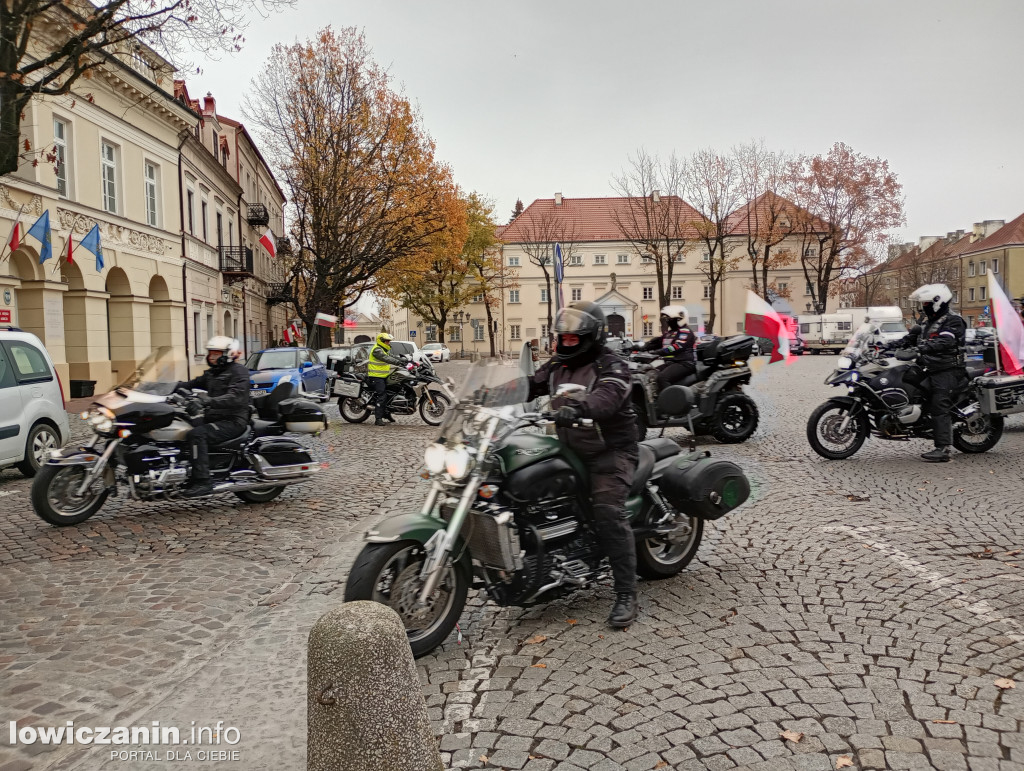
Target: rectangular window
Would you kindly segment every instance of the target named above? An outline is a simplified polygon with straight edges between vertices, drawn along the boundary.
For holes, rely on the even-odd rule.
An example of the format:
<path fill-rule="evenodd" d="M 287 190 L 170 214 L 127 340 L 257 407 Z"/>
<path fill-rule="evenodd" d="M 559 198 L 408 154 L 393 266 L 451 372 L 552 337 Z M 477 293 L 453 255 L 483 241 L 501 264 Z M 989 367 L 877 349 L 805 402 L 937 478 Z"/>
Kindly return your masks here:
<path fill-rule="evenodd" d="M 215 333 L 214 326 L 214 318 L 211 313 L 207 313 L 206 320 L 208 337 L 212 337 Z"/>
<path fill-rule="evenodd" d="M 217 244 L 219 248 L 223 243 L 223 216 L 221 212 L 217 210 L 216 215 L 216 228 Z"/>
<path fill-rule="evenodd" d="M 642 296 L 643 300 L 653 300 L 653 287 L 643 287 L 642 292 Z"/>
<path fill-rule="evenodd" d="M 681 286 L 672 286 L 671 291 L 671 299 L 675 300 L 679 300 L 683 299 L 683 292 Z"/>
<path fill-rule="evenodd" d="M 975 276 L 975 264 L 972 260 L 968 265 L 968 276 L 971 277 Z"/>
<path fill-rule="evenodd" d="M 804 251 L 804 256 L 808 257 L 812 257 L 817 255 L 817 247 L 807 247 Z"/>
<path fill-rule="evenodd" d="M 541 325 L 541 330 L 540 339 L 542 343 L 548 340 L 549 336 L 548 327 L 549 326 L 545 323 Z"/>
<path fill-rule="evenodd" d="M 427 325 L 425 329 L 426 339 L 427 342 L 437 342 L 437 325 Z"/>
<path fill-rule="evenodd" d="M 677 251 L 673 258 L 673 262 L 678 263 L 683 263 L 685 258 L 682 251 Z"/>
<path fill-rule="evenodd" d="M 200 313 L 196 310 L 193 314 L 194 349 L 197 355 L 202 350 L 201 343 Z"/>
<path fill-rule="evenodd" d="M 641 262 L 645 264 L 654 263 L 654 258 L 649 254 L 641 254 Z"/>
<path fill-rule="evenodd" d="M 510 340 L 521 340 L 521 325 L 517 324 L 510 324 Z"/>
<path fill-rule="evenodd" d="M 959 267 L 958 266 L 952 268 L 952 278 L 954 279 L 958 279 L 959 277 Z"/>
<path fill-rule="evenodd" d="M 973 288 L 969 288 L 968 293 L 968 299 L 973 302 L 975 299 L 975 289 Z"/>
<path fill-rule="evenodd" d="M 547 288 L 541 288 L 540 293 L 540 301 L 545 303 L 548 302 L 548 292 Z"/>
<path fill-rule="evenodd" d="M 508 261 L 508 265 L 512 267 L 518 267 L 520 264 L 520 260 L 519 256 L 509 256 Z"/>
<path fill-rule="evenodd" d="M 959 301 L 958 295 L 958 291 L 954 290 L 953 292 L 952 290 L 952 302 L 956 305 Z M 905 303 L 904 306 L 905 308 Z"/>
<path fill-rule="evenodd" d="M 485 328 L 483 323 L 476 323 L 473 328 L 474 332 L 473 337 L 474 341 L 480 341 L 484 340 L 484 334 Z"/>
<path fill-rule="evenodd" d="M 786 282 L 779 282 L 777 286 L 780 293 L 784 293 L 784 292 L 788 291 L 788 283 Z"/>
<path fill-rule="evenodd" d="M 513 290 L 509 290 L 509 303 L 519 303 L 519 292 L 518 288 Z"/>
<path fill-rule="evenodd" d="M 54 139 L 55 149 L 56 185 L 58 194 L 65 197 L 69 197 L 68 162 L 69 158 L 68 145 L 69 128 L 67 122 L 54 118 Z"/>
<path fill-rule="evenodd" d="M 571 266 L 583 266 L 583 260 L 582 255 L 574 254 L 569 256 L 568 262 L 567 264 Z"/>
<path fill-rule="evenodd" d="M 617 264 L 629 264 L 630 260 L 629 255 L 625 254 L 619 254 L 617 257 Z"/>
<path fill-rule="evenodd" d="M 156 165 L 147 161 L 144 166 L 144 180 L 146 215 L 147 224 L 154 227 L 158 227 L 158 173 Z"/>
<path fill-rule="evenodd" d="M 992 260 L 992 267 L 991 269 L 993 274 L 998 274 L 999 270 L 999 259 L 997 258 Z"/>
<path fill-rule="evenodd" d="M 187 207 L 188 227 L 188 231 L 191 235 L 195 236 L 194 217 L 194 197 L 195 195 L 193 190 L 187 190 Z"/>
<path fill-rule="evenodd" d="M 703 298 L 707 299 L 710 298 L 710 290 L 711 288 L 709 284 L 703 284 Z"/>
<path fill-rule="evenodd" d="M 117 149 L 114 145 L 104 141 L 101 145 L 101 160 L 103 203 L 103 207 L 105 211 L 116 214 L 118 210 L 117 165 Z"/>
<path fill-rule="evenodd" d="M 703 262 L 709 262 L 710 260 L 710 254 L 707 250 L 702 253 L 701 260 Z"/>
<path fill-rule="evenodd" d="M 981 287 L 980 290 L 980 300 L 985 301 L 987 298 L 987 287 Z"/>
<path fill-rule="evenodd" d="M 986 273 L 987 264 L 985 260 L 979 261 L 979 266 L 978 275 L 985 275 Z"/>
<path fill-rule="evenodd" d="M 482 303 L 484 300 L 484 294 L 480 293 L 473 296 L 471 300 L 472 303 Z"/>
<path fill-rule="evenodd" d="M 810 296 L 812 293 L 812 287 L 811 283 L 807 282 L 805 286 L 805 293 L 804 291 L 805 296 Z"/>
<path fill-rule="evenodd" d="M 209 243 L 208 232 L 208 202 L 204 199 L 201 203 L 201 217 L 202 237 L 205 242 Z"/>
<path fill-rule="evenodd" d="M 582 289 L 571 289 L 571 302 L 577 302 L 582 300 Z"/>
<path fill-rule="evenodd" d="M 648 337 L 653 335 L 653 322 L 647 321 L 643 323 L 643 336 Z"/>
<path fill-rule="evenodd" d="M 594 265 L 606 265 L 606 255 L 594 255 Z"/>
<path fill-rule="evenodd" d="M 234 230 L 233 213 L 229 211 L 228 216 L 228 242 L 229 246 L 233 246 L 233 236 Z"/>
<path fill-rule="evenodd" d="M 448 342 L 460 342 L 461 340 L 460 325 L 453 325 L 448 328 Z"/>

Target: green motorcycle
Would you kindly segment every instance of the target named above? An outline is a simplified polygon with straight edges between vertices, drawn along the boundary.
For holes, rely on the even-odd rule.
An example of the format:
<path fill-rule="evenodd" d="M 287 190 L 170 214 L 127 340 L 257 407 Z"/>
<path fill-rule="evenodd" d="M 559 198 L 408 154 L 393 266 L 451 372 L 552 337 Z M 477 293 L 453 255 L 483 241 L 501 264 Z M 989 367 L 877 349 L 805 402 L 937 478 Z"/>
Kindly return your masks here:
<path fill-rule="evenodd" d="M 432 485 L 419 513 L 394 516 L 366 534 L 367 542 L 350 571 L 344 600 L 372 600 L 391 606 L 404 622 L 414 656 L 425 656 L 447 639 L 459 620 L 470 588 L 483 588 L 493 602 L 503 606 L 531 606 L 610 578 L 610 569 L 595 537 L 589 497 L 590 484 L 585 464 L 554 435 L 553 413 L 525 411 L 529 373 L 513 363 L 491 360 L 474 363 L 436 441 L 426 449 L 424 475 Z M 695 557 L 706 521 L 719 518 L 747 500 L 750 485 L 740 468 L 731 462 L 715 460 L 706 452 L 683 453 L 671 439 L 659 438 L 640 443 L 638 467 L 627 505 L 637 544 L 638 573 L 652 579 L 675 576 Z M 675 385 L 660 394 L 658 408 L 663 415 L 684 416 L 694 405 L 690 389 Z M 578 427 L 590 427 L 591 421 L 581 420 Z M 527 355 L 523 367 L 533 367 Z"/>

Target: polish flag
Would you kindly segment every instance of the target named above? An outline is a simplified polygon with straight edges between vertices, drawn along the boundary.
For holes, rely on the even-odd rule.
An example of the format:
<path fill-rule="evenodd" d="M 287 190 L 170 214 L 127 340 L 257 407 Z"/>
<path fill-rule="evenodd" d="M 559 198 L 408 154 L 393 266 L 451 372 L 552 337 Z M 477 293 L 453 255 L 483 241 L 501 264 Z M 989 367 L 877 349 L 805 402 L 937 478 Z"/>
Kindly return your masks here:
<path fill-rule="evenodd" d="M 796 358 L 790 353 L 790 343 L 792 339 L 792 334 L 787 324 L 771 306 L 762 298 L 748 290 L 745 317 L 745 332 L 749 335 L 766 338 L 772 341 L 770 364 L 784 359 L 788 364 Z"/>
<path fill-rule="evenodd" d="M 285 343 L 289 344 L 293 342 L 294 338 L 291 331 L 291 327 L 286 327 L 283 331 L 283 338 Z"/>
<path fill-rule="evenodd" d="M 20 247 L 21 239 L 21 232 L 20 221 L 16 221 L 13 226 L 8 242 L 8 246 L 14 251 Z"/>
<path fill-rule="evenodd" d="M 988 290 L 993 322 L 997 332 L 1000 368 L 1010 375 L 1019 375 L 1024 373 L 1024 324 L 996 278 L 996 274 L 988 271 Z"/>
<path fill-rule="evenodd" d="M 302 334 L 301 325 L 297 322 L 293 322 L 289 328 L 291 332 L 293 339 L 301 339 L 303 335 Z"/>
<path fill-rule="evenodd" d="M 327 314 L 319 311 L 316 315 L 314 323 L 317 325 L 332 328 L 337 327 L 338 317 Z"/>
<path fill-rule="evenodd" d="M 276 257 L 276 241 L 272 232 L 269 227 L 260 239 L 260 242 L 266 249 L 270 253 L 271 257 Z"/>
<path fill-rule="evenodd" d="M 68 264 L 73 263 L 72 250 L 73 252 L 73 237 L 69 235 L 67 243 L 67 247 L 66 260 Z"/>

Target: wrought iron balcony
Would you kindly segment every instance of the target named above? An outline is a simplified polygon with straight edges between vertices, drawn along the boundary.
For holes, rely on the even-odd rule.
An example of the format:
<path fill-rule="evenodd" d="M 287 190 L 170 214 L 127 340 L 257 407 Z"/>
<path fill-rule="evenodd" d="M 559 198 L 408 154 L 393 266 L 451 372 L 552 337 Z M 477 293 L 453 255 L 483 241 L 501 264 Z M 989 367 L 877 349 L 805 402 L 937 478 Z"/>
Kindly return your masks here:
<path fill-rule="evenodd" d="M 240 246 L 220 246 L 219 251 L 219 263 L 220 271 L 225 274 L 243 277 L 252 276 L 254 268 L 253 252 L 251 248 Z"/>
<path fill-rule="evenodd" d="M 276 250 L 278 255 L 292 255 L 292 246 L 290 238 L 287 236 L 283 235 L 276 238 Z"/>
<path fill-rule="evenodd" d="M 269 223 L 269 213 L 266 206 L 261 203 L 248 203 L 247 220 L 250 225 L 255 226 L 267 226 Z"/>
<path fill-rule="evenodd" d="M 266 306 L 272 306 L 292 301 L 291 293 L 287 283 L 270 283 L 268 287 L 266 299 Z"/>

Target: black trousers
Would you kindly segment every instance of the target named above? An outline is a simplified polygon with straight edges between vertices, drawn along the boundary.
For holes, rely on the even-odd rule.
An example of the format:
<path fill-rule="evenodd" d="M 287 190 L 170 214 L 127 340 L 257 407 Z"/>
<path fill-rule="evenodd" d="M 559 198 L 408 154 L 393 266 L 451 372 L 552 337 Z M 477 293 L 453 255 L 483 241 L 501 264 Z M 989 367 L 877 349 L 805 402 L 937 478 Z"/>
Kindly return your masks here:
<path fill-rule="evenodd" d="M 613 575 L 615 593 L 637 592 L 636 557 L 636 544 L 626 511 L 626 500 L 636 472 L 639 451 L 635 444 L 628 448 L 607 451 L 586 461 L 591 477 L 592 508 L 599 542 L 609 560 Z"/>
<path fill-rule="evenodd" d="M 932 418 L 934 443 L 936 447 L 943 447 L 952 445 L 952 419 L 951 415 L 955 400 L 968 384 L 970 380 L 964 368 L 955 368 L 928 374 L 921 386 L 927 391 L 928 403 Z"/>
<path fill-rule="evenodd" d="M 193 463 L 192 479 L 201 481 L 210 479 L 209 445 L 215 446 L 224 442 L 242 435 L 246 429 L 246 422 L 241 419 L 225 419 L 199 425 L 190 430 L 188 437 L 192 447 Z"/>
<path fill-rule="evenodd" d="M 380 420 L 384 418 L 385 414 L 385 396 L 387 384 L 387 377 L 368 377 L 369 384 L 374 392 L 375 415 L 375 419 Z"/>
<path fill-rule="evenodd" d="M 682 380 L 696 372 L 696 364 L 693 362 L 685 362 L 675 361 L 668 363 L 659 369 L 656 379 L 659 393 L 670 385 L 681 383 Z"/>

